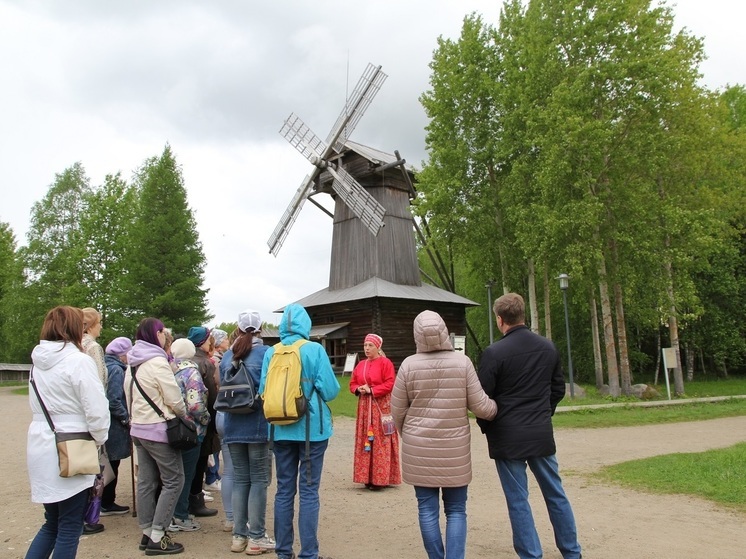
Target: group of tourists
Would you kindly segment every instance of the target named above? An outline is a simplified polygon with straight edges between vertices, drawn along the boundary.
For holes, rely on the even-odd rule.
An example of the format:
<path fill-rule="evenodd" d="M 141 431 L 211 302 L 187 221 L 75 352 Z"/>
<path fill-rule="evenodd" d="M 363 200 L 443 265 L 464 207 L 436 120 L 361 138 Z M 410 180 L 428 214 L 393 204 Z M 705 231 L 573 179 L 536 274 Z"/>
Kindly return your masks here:
<path fill-rule="evenodd" d="M 138 546 L 147 556 L 183 553 L 185 547 L 172 539 L 172 533 L 200 530 L 198 518 L 219 514 L 208 505 L 213 490 L 220 489 L 225 515 L 223 530 L 231 533 L 230 552 L 252 555 L 274 552 L 279 559 L 295 559 L 294 545 L 297 525 L 300 558 L 320 559 L 318 533 L 322 466 L 334 425 L 328 404 L 341 389 L 323 345 L 310 341 L 311 319 L 302 305 L 287 305 L 279 326 L 280 344 L 270 347 L 263 345 L 261 315 L 252 309 L 240 313 L 234 333 L 197 326 L 177 340 L 158 318 L 145 318 L 137 327 L 134 344 L 125 336 L 112 340 L 103 350 L 96 340 L 101 332 L 101 315 L 94 309 L 55 307 L 46 316 L 38 345 L 32 353 L 32 378 L 39 393 L 28 396 L 34 416 L 28 434 L 28 460 L 33 502 L 44 504 L 45 520 L 25 558 L 75 557 L 80 534 L 104 531 L 103 523 L 85 524 L 84 513 L 94 475 L 60 477 L 54 435 L 44 419 L 40 397 L 61 432 L 87 431 L 102 448 L 114 474 L 101 500 L 101 515 L 126 514 L 130 508 L 116 503 L 118 467 L 134 447 L 137 464 L 136 513 L 141 534 Z M 477 371 L 468 357 L 453 348 L 445 321 L 434 311 L 424 311 L 416 317 L 412 328 L 417 352 L 404 360 L 398 371 L 384 353 L 382 335 L 369 332 L 363 341 L 364 356 L 352 371 L 349 388 L 358 398 L 352 481 L 375 493 L 404 482 L 414 487 L 421 536 L 428 559 L 465 558 L 467 530 L 466 501 L 472 476 L 470 411 L 488 442 L 506 500 L 516 553 L 522 559 L 543 557 L 528 498 L 527 466 L 532 472 L 545 499 L 557 546 L 564 559 L 581 558 L 572 509 L 560 482 L 551 418 L 566 389 L 559 357 L 553 344 L 525 327 L 525 305 L 520 295 L 510 293 L 496 299 L 493 309 L 502 338 L 484 351 Z M 273 358 L 297 342 L 300 365 L 300 388 L 306 408 L 301 420 L 280 421 L 266 413 L 260 397 L 253 413 L 234 413 L 214 409 L 220 386 L 239 368 L 246 371 L 253 393 L 264 395 Z M 179 417 L 195 427 L 197 446 L 180 450 L 168 442 L 167 421 Z M 266 530 L 267 495 L 275 459 L 274 535 Z M 445 514 L 445 539 L 440 526 L 440 500 Z"/>

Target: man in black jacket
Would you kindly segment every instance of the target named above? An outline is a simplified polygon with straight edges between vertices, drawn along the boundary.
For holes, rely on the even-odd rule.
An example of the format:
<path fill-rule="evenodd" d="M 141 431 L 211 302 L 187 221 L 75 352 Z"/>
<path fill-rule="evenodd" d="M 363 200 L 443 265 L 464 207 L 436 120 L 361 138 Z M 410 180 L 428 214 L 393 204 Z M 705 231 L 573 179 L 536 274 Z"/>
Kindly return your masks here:
<path fill-rule="evenodd" d="M 505 496 L 512 528 L 514 548 L 521 559 L 535 559 L 544 556 L 528 500 L 528 484 L 526 465 L 530 468 L 543 494 L 554 531 L 556 543 L 564 559 L 579 559 L 581 555 L 573 512 L 562 485 L 558 470 L 552 424 L 552 415 L 565 393 L 565 384 L 559 355 L 552 342 L 530 331 L 525 325 L 525 302 L 519 294 L 510 293 L 497 298 L 493 308 L 502 339 L 486 348 L 481 358 L 478 375 L 484 391 L 498 403 L 498 414 L 493 421 L 477 420 L 487 439 L 490 458 L 494 459 Z"/>

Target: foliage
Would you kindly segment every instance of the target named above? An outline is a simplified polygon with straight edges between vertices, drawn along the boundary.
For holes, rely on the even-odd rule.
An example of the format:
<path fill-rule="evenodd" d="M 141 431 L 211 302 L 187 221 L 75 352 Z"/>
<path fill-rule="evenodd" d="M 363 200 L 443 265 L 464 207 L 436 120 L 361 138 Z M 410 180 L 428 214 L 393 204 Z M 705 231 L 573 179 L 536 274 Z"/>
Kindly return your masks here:
<path fill-rule="evenodd" d="M 203 289 L 205 259 L 196 229 L 196 222 L 188 204 L 181 170 L 172 153 L 170 147 L 166 146 L 161 156 L 148 159 L 136 175 L 136 186 L 139 203 L 138 212 L 130 231 L 126 257 L 128 272 L 123 278 L 120 294 L 127 299 L 121 306 L 127 331 L 134 331 L 136 324 L 146 316 L 158 317 L 177 332 L 186 332 L 191 326 L 204 324 L 212 317 L 208 314 L 206 300 L 207 290 Z"/>
<path fill-rule="evenodd" d="M 102 186 L 92 187 L 81 163 L 76 163 L 57 175 L 44 198 L 33 205 L 26 247 L 16 248 L 15 238 L 8 225 L 0 222 L 0 361 L 28 362 L 31 350 L 38 341 L 39 328 L 47 311 L 55 305 L 91 306 L 101 310 L 103 317 L 102 345 L 117 335 L 132 337 L 137 323 L 146 315 L 158 316 L 178 331 L 185 331 L 189 326 L 206 322 L 210 318 L 206 309 L 206 291 L 203 286 L 204 257 L 191 210 L 188 206 L 181 171 L 167 145 L 161 157 L 148 159 L 139 171 L 134 184 L 130 185 L 119 174 L 107 175 Z"/>
<path fill-rule="evenodd" d="M 643 491 L 662 494 L 682 494 L 698 496 L 746 513 L 746 470 L 742 467 L 746 460 L 746 443 L 740 443 L 728 448 L 696 453 L 679 453 L 626 462 L 605 467 L 597 474 L 599 478 L 617 483 Z"/>
<path fill-rule="evenodd" d="M 704 58 L 703 43 L 683 30 L 674 33 L 672 8 L 633 0 L 602 0 L 591 4 L 577 0 L 506 1 L 497 28 L 485 23 L 479 15 L 465 17 L 459 40 L 439 39 L 431 64 L 430 88 L 420 98 L 430 120 L 426 139 L 430 160 L 418 175 L 417 214 L 430 222 L 430 243 L 451 259 L 444 265 L 459 277 L 459 293 L 483 302 L 485 282 L 493 277 L 504 290 L 519 291 L 533 308 L 542 301 L 546 312 L 538 318 L 563 353 L 566 348 L 560 295 L 553 278 L 562 271 L 572 276 L 568 299 L 576 378 L 587 383 L 595 378 L 590 304 L 595 299 L 604 328 L 600 328 L 607 351 L 603 357 L 610 385 L 618 384 L 618 365 L 625 393 L 638 376 L 655 368 L 659 346 L 678 343 L 671 327 L 677 327 L 681 345 L 693 355 L 707 355 L 713 367 L 740 366 L 746 355 L 746 311 L 742 267 L 744 248 L 743 182 L 746 178 L 745 91 L 740 85 L 715 94 L 700 87 L 698 66 Z M 487 337 L 489 312 L 481 308 L 467 311 L 478 341 L 474 358 Z M 676 371 L 676 392 L 683 393 L 681 371 Z"/>

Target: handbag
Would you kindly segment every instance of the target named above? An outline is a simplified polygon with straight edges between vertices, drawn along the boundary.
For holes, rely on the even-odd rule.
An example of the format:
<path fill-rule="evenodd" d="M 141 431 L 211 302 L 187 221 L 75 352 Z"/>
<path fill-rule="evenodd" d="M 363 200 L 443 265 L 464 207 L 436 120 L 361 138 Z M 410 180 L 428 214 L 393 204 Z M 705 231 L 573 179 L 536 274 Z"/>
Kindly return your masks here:
<path fill-rule="evenodd" d="M 253 381 L 250 377 L 243 361 L 239 361 L 238 368 L 234 364 L 226 374 L 224 381 L 221 383 L 214 406 L 215 411 L 220 411 L 239 414 L 247 414 L 255 412 L 259 406 L 259 401 L 257 397 Z"/>
<path fill-rule="evenodd" d="M 142 389 L 136 377 L 136 373 L 137 367 L 131 368 L 132 378 L 140 393 L 158 415 L 165 420 L 168 444 L 175 449 L 186 450 L 193 448 L 198 445 L 198 436 L 195 423 L 186 418 L 177 416 L 170 419 L 166 419 L 164 413 Z"/>
<path fill-rule="evenodd" d="M 45 417 L 54 435 L 58 457 L 59 475 L 65 478 L 80 475 L 94 475 L 101 473 L 98 448 L 95 441 L 89 432 L 60 432 L 56 429 L 49 413 L 41 397 L 33 376 L 33 366 L 32 366 L 29 379 L 39 402 Z"/>
<path fill-rule="evenodd" d="M 381 422 L 382 431 L 384 435 L 393 435 L 396 431 L 396 426 L 392 414 L 388 413 L 383 413 L 379 404 L 377 400 L 371 396 L 376 405 L 378 409 Z"/>
<path fill-rule="evenodd" d="M 97 474 L 94 480 L 93 486 L 89 491 L 89 496 L 84 515 L 84 522 L 87 524 L 97 524 L 100 518 L 102 496 L 105 484 L 103 474 Z"/>

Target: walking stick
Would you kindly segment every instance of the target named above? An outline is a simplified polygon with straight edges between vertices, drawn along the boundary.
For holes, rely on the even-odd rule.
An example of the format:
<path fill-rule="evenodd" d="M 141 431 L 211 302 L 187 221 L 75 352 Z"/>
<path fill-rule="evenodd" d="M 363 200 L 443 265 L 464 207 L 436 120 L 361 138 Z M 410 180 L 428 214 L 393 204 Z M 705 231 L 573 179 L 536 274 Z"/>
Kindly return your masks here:
<path fill-rule="evenodd" d="M 132 500 L 133 504 L 132 511 L 132 516 L 133 518 L 137 516 L 136 501 L 136 496 L 135 477 L 134 472 L 135 468 L 134 455 L 134 450 L 133 445 L 131 440 L 130 442 L 130 448 L 131 452 L 130 456 L 131 460 L 131 472 L 132 494 Z"/>

